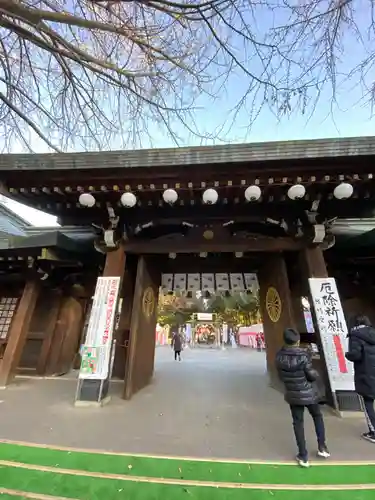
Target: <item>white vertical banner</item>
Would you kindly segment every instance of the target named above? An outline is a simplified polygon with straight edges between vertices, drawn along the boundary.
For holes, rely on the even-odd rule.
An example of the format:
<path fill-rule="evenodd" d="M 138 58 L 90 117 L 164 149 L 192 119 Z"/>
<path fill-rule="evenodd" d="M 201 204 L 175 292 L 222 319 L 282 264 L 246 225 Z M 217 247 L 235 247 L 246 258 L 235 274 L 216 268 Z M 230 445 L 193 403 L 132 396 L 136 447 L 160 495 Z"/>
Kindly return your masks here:
<path fill-rule="evenodd" d="M 231 290 L 236 291 L 244 291 L 245 289 L 244 277 L 242 273 L 231 273 L 230 276 L 230 280 Z"/>
<path fill-rule="evenodd" d="M 97 281 L 94 297 L 87 329 L 85 343 L 81 350 L 82 359 L 79 377 L 81 379 L 88 379 L 105 380 L 109 375 L 111 360 L 111 354 L 113 331 L 116 315 L 118 295 L 119 295 L 120 277 L 99 277 Z"/>
<path fill-rule="evenodd" d="M 347 335 L 348 331 L 336 283 L 334 278 L 309 278 L 309 284 L 318 327 L 320 334 L 323 351 L 327 365 L 327 369 L 332 391 L 354 391 L 354 372 L 352 363 L 346 360 L 345 355 L 348 345 Z"/>
<path fill-rule="evenodd" d="M 215 275 L 211 273 L 203 273 L 202 276 L 202 291 L 214 292 L 215 290 Z"/>
<path fill-rule="evenodd" d="M 162 291 L 165 293 L 172 292 L 173 290 L 173 274 L 162 274 L 161 285 Z"/>
<path fill-rule="evenodd" d="M 188 291 L 193 291 L 191 292 L 199 291 L 201 287 L 200 273 L 196 273 L 194 274 L 188 274 L 187 281 L 187 287 Z"/>
<path fill-rule="evenodd" d="M 186 290 L 187 280 L 187 275 L 185 274 L 180 274 L 178 273 L 174 275 L 174 290 L 177 291 L 184 291 Z"/>

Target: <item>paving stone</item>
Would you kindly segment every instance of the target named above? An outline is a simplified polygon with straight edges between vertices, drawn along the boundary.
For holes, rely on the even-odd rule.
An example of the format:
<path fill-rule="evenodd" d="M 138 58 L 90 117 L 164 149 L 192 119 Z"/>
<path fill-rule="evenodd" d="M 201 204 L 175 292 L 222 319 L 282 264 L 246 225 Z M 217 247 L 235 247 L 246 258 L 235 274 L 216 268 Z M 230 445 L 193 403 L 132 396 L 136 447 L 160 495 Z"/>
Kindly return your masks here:
<path fill-rule="evenodd" d="M 120 380 L 111 384 L 111 402 L 103 408 L 74 408 L 73 401 L 76 388 L 75 372 L 58 379 L 33 379 L 17 378 L 17 382 L 1 393 L 0 438 L 78 447 L 110 450 L 122 452 L 207 457 L 271 460 L 291 460 L 296 453 L 289 410 L 281 394 L 268 387 L 265 355 L 245 348 L 221 350 L 200 348 L 183 351 L 183 362 L 174 361 L 171 347 L 158 347 L 156 351 L 155 372 L 153 383 L 128 401 L 121 400 L 122 384 Z M 334 460 L 375 460 L 375 446 L 360 439 L 360 433 L 366 430 L 364 417 L 341 419 L 328 413 L 326 420 L 328 442 Z M 306 428 L 310 450 L 315 452 L 316 447 L 311 418 L 306 414 Z"/>

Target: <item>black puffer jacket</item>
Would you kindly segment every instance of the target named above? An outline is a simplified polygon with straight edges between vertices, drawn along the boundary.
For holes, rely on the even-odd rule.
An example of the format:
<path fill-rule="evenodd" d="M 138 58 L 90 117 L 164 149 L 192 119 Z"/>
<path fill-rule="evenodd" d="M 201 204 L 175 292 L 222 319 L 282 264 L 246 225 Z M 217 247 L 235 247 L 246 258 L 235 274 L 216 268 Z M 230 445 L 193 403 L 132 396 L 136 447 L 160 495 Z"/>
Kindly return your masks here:
<path fill-rule="evenodd" d="M 313 369 L 311 361 L 311 355 L 308 350 L 300 347 L 291 347 L 285 346 L 276 354 L 276 365 L 280 378 L 285 386 L 285 399 L 288 404 L 293 405 L 311 405 L 319 402 L 320 398 L 318 388 L 316 382 L 318 378 L 318 373 Z"/>
<path fill-rule="evenodd" d="M 375 332 L 374 328 L 366 326 L 359 326 L 352 328 L 349 334 L 349 349 L 345 356 L 350 361 L 354 363 L 354 379 L 356 392 L 360 395 L 369 398 L 375 399 Z"/>

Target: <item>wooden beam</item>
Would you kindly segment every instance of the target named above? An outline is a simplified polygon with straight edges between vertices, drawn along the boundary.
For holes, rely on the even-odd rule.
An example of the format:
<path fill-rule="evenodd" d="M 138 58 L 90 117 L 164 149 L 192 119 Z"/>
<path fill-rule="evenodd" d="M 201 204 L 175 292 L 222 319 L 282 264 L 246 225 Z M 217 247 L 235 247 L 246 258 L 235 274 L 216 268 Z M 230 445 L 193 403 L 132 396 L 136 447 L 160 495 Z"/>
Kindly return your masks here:
<path fill-rule="evenodd" d="M 59 261 L 61 260 L 57 255 L 55 251 L 52 250 L 47 248 L 43 248 L 39 257 L 38 258 L 42 260 L 46 260 Z"/>
<path fill-rule="evenodd" d="M 12 381 L 21 358 L 23 349 L 26 341 L 27 335 L 39 292 L 40 285 L 38 281 L 34 280 L 26 283 L 25 287 L 16 312 L 12 322 L 7 344 L 3 358 L 0 365 L 0 387 L 5 387 Z"/>
<path fill-rule="evenodd" d="M 251 259 L 247 258 L 232 258 L 227 254 L 223 254 L 223 258 L 214 262 L 210 261 L 210 257 L 206 258 L 201 258 L 197 257 L 192 259 L 189 254 L 183 254 L 174 259 L 165 259 L 160 265 L 160 269 L 162 273 L 174 273 L 213 273 L 246 273 L 255 272 L 261 267 L 262 258 Z"/>
<path fill-rule="evenodd" d="M 197 253 L 203 252 L 212 253 L 254 252 L 271 252 L 294 251 L 304 248 L 307 243 L 303 241 L 296 241 L 290 238 L 276 238 L 274 239 L 264 238 L 227 242 L 222 241 L 216 242 L 204 241 L 194 242 L 184 241 L 183 239 L 176 241 L 165 241 L 167 240 L 154 241 L 124 242 L 124 251 L 128 253 L 147 254 L 163 254 L 174 253 L 178 254 Z"/>

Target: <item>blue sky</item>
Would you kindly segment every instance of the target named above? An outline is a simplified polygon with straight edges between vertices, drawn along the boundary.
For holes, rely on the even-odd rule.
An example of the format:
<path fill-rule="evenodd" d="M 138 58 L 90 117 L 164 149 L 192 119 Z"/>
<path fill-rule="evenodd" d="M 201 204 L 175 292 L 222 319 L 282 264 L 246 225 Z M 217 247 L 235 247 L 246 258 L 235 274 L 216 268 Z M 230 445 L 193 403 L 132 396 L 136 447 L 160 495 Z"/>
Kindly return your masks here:
<path fill-rule="evenodd" d="M 221 141 L 203 140 L 190 134 L 179 124 L 175 124 L 177 135 L 182 136 L 184 146 L 240 142 L 257 142 L 364 136 L 374 135 L 374 121 L 372 117 L 372 105 L 357 74 L 350 80 L 346 76 L 351 69 L 363 61 L 366 56 L 366 52 L 375 53 L 375 37 L 372 32 L 367 32 L 371 6 L 359 3 L 354 11 L 357 24 L 366 40 L 364 45 L 360 43 L 353 31 L 344 29 L 338 52 L 337 67 L 337 103 L 333 103 L 330 85 L 326 85 L 316 105 L 314 105 L 314 95 L 310 95 L 306 115 L 302 114 L 300 109 L 296 109 L 288 116 L 276 116 L 275 111 L 263 106 L 253 122 L 249 111 L 253 97 L 252 95 L 237 114 L 233 125 L 229 111 L 248 90 L 249 80 L 237 67 L 231 74 L 223 91 L 213 99 L 202 93 L 196 101 L 197 109 L 194 117 L 202 135 L 218 130 L 226 121 L 232 125 L 221 130 Z M 160 124 L 149 120 L 147 133 L 139 135 L 145 137 L 141 147 L 175 147 L 174 141 L 160 130 Z M 52 225 L 56 219 L 9 200 L 6 204 L 34 225 Z M 233 47 L 236 54 L 252 72 L 259 75 L 262 71 L 254 51 L 246 52 L 242 41 L 234 40 Z M 260 32 L 265 32 L 271 25 L 269 10 L 267 16 L 263 13 L 259 14 L 257 21 L 261 21 Z M 49 152 L 40 139 L 32 137 L 33 151 L 40 152 Z M 371 65 L 366 76 L 368 88 L 375 79 L 375 73 Z M 313 32 L 307 44 L 309 56 L 315 37 L 319 40 L 319 33 Z M 120 149 L 120 141 L 113 137 L 110 149 Z M 316 3 L 321 8 L 326 8 L 324 1 Z M 16 144 L 12 152 L 19 152 Z M 249 25 L 253 27 L 253 20 L 249 19 Z"/>
<path fill-rule="evenodd" d="M 284 117 L 279 120 L 269 111 L 264 110 L 252 127 L 248 137 L 249 142 L 278 141 L 289 140 L 343 137 L 369 136 L 374 135 L 375 122 L 371 118 L 370 107 L 359 104 L 351 107 L 348 102 L 348 109 L 335 109 L 332 117 L 329 111 L 329 103 L 321 102 L 317 108 L 315 114 L 309 119 L 297 113 L 291 117 Z M 34 225 L 41 226 L 56 225 L 56 218 L 10 200 L 6 205 Z M 244 130 L 246 126 L 246 113 L 233 129 L 228 141 L 242 135 L 241 126 Z M 219 123 L 219 116 L 209 112 L 206 122 L 207 129 Z M 161 136 L 158 147 L 174 147 L 173 141 Z M 199 140 L 192 140 L 190 145 L 199 145 Z M 45 149 L 41 143 L 39 150 L 44 153 Z"/>

